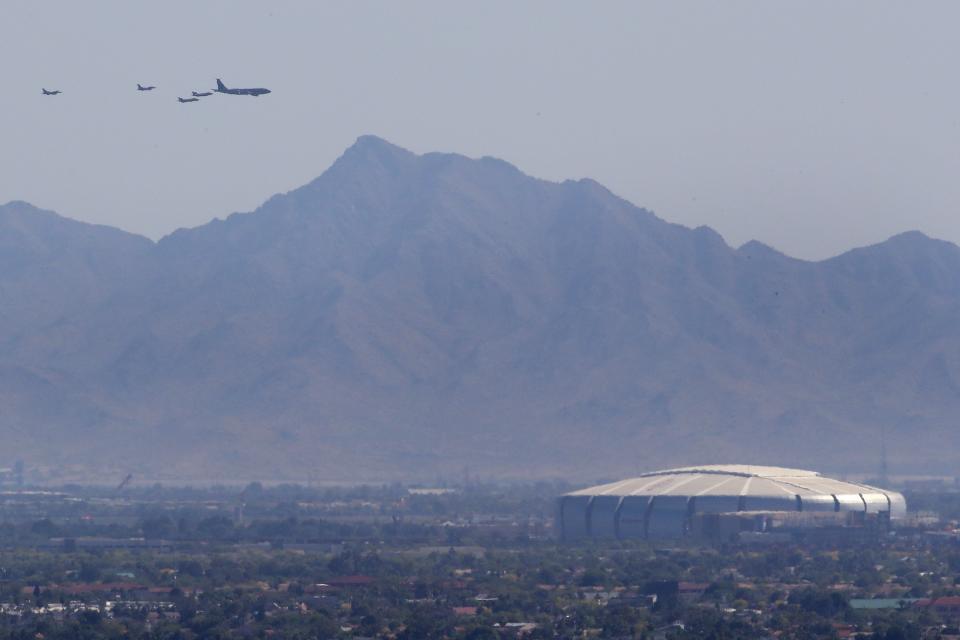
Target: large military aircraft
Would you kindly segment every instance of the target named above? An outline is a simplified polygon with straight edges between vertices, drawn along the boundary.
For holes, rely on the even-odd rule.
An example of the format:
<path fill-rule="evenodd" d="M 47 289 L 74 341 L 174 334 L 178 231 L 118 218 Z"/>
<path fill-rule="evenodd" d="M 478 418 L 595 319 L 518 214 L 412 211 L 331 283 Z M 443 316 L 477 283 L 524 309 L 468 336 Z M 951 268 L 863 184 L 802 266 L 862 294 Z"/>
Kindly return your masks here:
<path fill-rule="evenodd" d="M 213 92 L 200 92 L 192 91 L 192 96 L 197 98 L 211 96 Z"/>
<path fill-rule="evenodd" d="M 185 103 L 196 102 L 200 99 L 195 97 L 187 98 L 178 97 L 178 101 L 181 103 Z"/>
<path fill-rule="evenodd" d="M 49 91 L 44 88 L 42 88 L 43 95 L 51 95 L 49 96 L 56 95 L 63 93 L 59 90 L 55 90 Z"/>
<path fill-rule="evenodd" d="M 140 91 L 151 91 L 155 89 L 157 87 L 153 86 L 143 86 L 138 83 L 137 86 L 137 90 Z"/>
<path fill-rule="evenodd" d="M 248 95 L 256 97 L 263 94 L 271 93 L 270 89 L 262 88 L 251 88 L 231 89 L 226 87 L 218 77 L 216 92 L 234 95 Z"/>

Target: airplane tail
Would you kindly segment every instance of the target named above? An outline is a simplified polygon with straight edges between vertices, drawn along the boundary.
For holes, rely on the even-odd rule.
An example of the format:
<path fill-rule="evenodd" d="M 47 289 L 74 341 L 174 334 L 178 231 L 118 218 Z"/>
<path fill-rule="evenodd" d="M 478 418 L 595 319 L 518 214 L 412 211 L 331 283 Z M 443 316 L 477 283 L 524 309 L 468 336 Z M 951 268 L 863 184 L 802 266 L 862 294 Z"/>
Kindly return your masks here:
<path fill-rule="evenodd" d="M 143 88 L 138 82 L 137 86 L 138 90 L 143 90 Z"/>
<path fill-rule="evenodd" d="M 225 91 L 227 88 L 218 77 L 217 82 L 217 90 L 220 91 Z"/>

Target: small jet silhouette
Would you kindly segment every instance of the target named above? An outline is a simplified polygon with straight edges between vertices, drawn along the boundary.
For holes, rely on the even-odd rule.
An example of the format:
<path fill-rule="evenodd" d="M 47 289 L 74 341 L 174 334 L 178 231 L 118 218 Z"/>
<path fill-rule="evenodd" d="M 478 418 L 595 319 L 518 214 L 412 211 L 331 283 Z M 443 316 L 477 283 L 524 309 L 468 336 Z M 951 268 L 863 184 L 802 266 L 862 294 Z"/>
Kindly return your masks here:
<path fill-rule="evenodd" d="M 55 90 L 49 91 L 44 88 L 42 88 L 43 95 L 57 95 L 63 93 L 59 90 Z"/>
<path fill-rule="evenodd" d="M 249 88 L 231 89 L 226 87 L 218 77 L 216 92 L 234 95 L 248 95 L 256 97 L 263 94 L 271 93 L 270 89 L 262 88 Z"/>
<path fill-rule="evenodd" d="M 193 91 L 192 94 L 193 97 L 204 97 L 211 96 L 213 92 L 199 92 Z"/>
<path fill-rule="evenodd" d="M 155 89 L 157 87 L 153 86 L 143 86 L 138 83 L 137 86 L 137 90 L 140 91 L 151 91 Z"/>
<path fill-rule="evenodd" d="M 178 97 L 178 101 L 181 103 L 185 103 L 196 102 L 200 99 L 195 97 L 187 98 Z"/>

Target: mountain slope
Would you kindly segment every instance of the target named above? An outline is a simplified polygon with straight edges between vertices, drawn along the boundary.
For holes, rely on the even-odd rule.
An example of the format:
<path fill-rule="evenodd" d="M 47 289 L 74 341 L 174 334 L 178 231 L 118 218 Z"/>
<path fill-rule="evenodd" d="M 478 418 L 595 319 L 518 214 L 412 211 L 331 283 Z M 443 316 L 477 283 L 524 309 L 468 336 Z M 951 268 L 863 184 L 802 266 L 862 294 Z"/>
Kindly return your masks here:
<path fill-rule="evenodd" d="M 754 242 L 734 250 L 709 228 L 689 229 L 665 222 L 588 180 L 552 183 L 530 178 L 503 161 L 444 154 L 417 155 L 365 135 L 315 182 L 269 200 L 259 210 L 172 234 L 158 243 L 49 216 L 17 204 L 0 208 L 0 262 L 32 275 L 2 292 L 14 299 L 0 361 L 0 376 L 16 380 L 0 428 L 30 460 L 135 467 L 150 476 L 184 478 L 431 478 L 470 466 L 478 473 L 518 476 L 563 474 L 591 478 L 672 464 L 753 460 L 825 468 L 875 468 L 882 429 L 900 467 L 951 470 L 955 439 L 952 417 L 960 406 L 960 248 L 913 232 L 818 264 L 795 260 Z M 37 310 L 29 308 L 30 290 L 56 301 Z M 11 209 L 34 230 L 24 237 L 8 219 Z M 70 260 L 59 266 L 51 255 L 34 247 L 57 246 Z M 28 436 L 38 422 L 59 444 Z"/>

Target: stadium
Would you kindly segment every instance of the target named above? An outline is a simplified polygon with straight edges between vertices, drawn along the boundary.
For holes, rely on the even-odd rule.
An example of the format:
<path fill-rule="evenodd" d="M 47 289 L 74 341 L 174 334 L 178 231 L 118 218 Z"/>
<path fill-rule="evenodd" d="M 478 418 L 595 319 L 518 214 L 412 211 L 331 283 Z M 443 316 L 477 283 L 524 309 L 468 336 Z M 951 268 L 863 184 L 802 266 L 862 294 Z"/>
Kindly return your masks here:
<path fill-rule="evenodd" d="M 652 472 L 630 479 L 580 490 L 562 496 L 559 501 L 558 527 L 562 539 L 669 539 L 682 538 L 729 539 L 737 536 L 816 529 L 886 530 L 893 519 L 906 516 L 906 502 L 901 494 L 860 484 L 823 477 L 818 472 L 786 468 L 742 465 L 709 465 Z"/>

